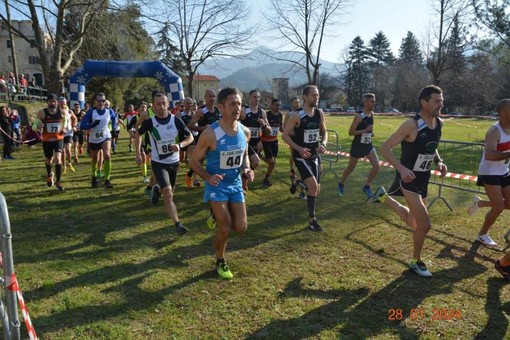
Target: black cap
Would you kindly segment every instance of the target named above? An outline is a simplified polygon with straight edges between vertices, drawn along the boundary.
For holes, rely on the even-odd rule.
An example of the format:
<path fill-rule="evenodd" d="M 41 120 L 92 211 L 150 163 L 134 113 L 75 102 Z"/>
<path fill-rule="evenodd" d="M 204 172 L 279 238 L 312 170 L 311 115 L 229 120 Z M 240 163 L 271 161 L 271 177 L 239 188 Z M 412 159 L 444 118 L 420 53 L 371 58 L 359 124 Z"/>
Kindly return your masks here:
<path fill-rule="evenodd" d="M 47 96 L 47 101 L 52 100 L 58 100 L 58 96 L 56 94 L 50 93 Z"/>

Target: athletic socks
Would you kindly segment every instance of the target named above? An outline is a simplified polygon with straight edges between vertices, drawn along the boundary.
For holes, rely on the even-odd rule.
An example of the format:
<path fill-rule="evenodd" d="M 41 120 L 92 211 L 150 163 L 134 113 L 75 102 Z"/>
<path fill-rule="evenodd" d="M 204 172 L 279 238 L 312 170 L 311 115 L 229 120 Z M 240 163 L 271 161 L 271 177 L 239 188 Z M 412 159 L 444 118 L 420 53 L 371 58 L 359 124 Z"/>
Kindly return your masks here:
<path fill-rule="evenodd" d="M 62 170 L 62 164 L 57 164 L 55 165 L 56 179 L 57 183 L 60 182 Z"/>
<path fill-rule="evenodd" d="M 111 165 L 112 163 L 110 158 L 109 160 L 105 160 L 103 164 L 104 164 L 104 168 L 105 178 L 106 180 L 110 180 L 111 172 Z"/>
<path fill-rule="evenodd" d="M 51 164 L 49 164 L 45 163 L 47 173 L 47 177 L 50 177 L 51 175 Z"/>
<path fill-rule="evenodd" d="M 316 199 L 316 197 L 314 196 L 308 195 L 307 198 L 307 203 L 309 215 L 310 218 L 315 218 Z"/>
<path fill-rule="evenodd" d="M 145 177 L 147 176 L 147 165 L 145 162 L 144 165 L 143 163 L 141 167 L 142 169 L 142 176 Z"/>

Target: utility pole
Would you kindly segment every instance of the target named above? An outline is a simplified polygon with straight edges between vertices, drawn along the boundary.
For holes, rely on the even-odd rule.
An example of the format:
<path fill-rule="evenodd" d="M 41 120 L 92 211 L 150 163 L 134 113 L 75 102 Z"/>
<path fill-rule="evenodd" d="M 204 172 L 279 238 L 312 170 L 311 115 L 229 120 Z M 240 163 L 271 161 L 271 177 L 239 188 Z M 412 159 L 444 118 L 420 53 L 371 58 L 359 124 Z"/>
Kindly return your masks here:
<path fill-rule="evenodd" d="M 8 23 L 9 37 L 9 38 L 11 42 L 11 55 L 13 66 L 13 74 L 14 72 L 16 82 L 17 82 L 18 76 L 17 62 L 15 49 L 15 45 L 14 36 L 12 32 L 12 24 L 10 14 L 9 0 L 5 0 L 5 4 Z"/>

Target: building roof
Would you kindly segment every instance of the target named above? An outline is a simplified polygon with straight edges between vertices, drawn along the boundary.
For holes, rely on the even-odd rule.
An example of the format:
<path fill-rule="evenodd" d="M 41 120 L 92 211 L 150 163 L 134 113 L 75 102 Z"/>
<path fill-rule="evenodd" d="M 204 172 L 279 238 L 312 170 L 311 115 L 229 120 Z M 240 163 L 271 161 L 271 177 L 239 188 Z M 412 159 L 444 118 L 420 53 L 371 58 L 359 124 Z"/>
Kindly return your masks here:
<path fill-rule="evenodd" d="M 195 82 L 196 81 L 220 81 L 220 79 L 213 75 L 209 75 L 195 74 L 193 78 Z"/>

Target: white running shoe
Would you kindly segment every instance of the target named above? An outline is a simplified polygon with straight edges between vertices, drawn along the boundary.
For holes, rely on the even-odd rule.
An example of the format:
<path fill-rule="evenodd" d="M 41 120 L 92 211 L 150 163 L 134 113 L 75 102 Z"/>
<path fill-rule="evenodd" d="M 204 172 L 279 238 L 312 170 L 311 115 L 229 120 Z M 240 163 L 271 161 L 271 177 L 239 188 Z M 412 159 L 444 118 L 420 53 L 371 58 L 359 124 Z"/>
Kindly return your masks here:
<path fill-rule="evenodd" d="M 479 196 L 475 196 L 474 195 L 472 204 L 468 207 L 468 216 L 472 216 L 476 214 L 479 208 L 478 203 L 481 199 Z"/>
<path fill-rule="evenodd" d="M 482 244 L 486 246 L 491 247 L 497 246 L 497 243 L 493 241 L 489 235 L 487 234 L 483 235 L 478 235 L 477 240 L 478 241 L 482 243 Z"/>

